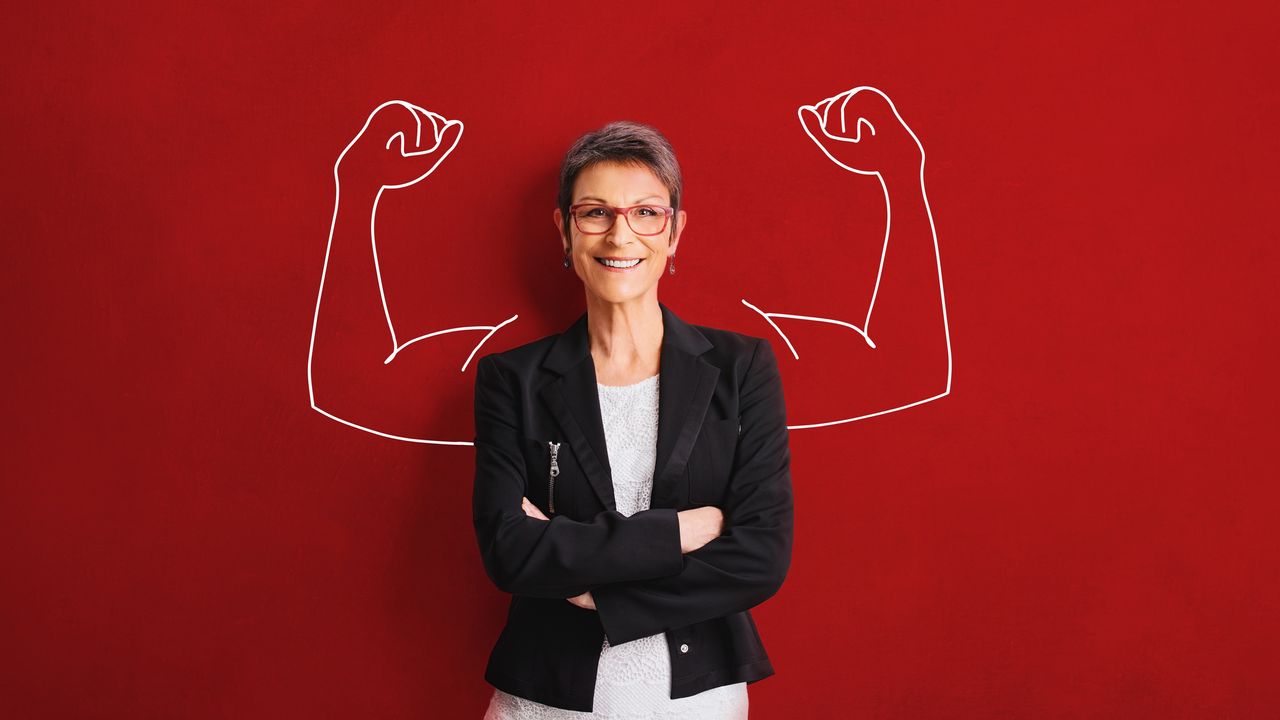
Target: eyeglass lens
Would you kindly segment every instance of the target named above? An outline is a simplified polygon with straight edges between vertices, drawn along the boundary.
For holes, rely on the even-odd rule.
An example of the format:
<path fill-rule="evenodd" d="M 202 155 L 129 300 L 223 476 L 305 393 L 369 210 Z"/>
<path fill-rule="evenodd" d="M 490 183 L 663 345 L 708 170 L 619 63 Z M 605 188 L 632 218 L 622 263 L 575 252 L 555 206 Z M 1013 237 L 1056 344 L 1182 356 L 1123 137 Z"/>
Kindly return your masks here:
<path fill-rule="evenodd" d="M 667 218 L 666 209 L 659 206 L 636 206 L 627 211 L 627 223 L 632 231 L 640 235 L 652 235 L 660 233 L 665 229 Z M 610 208 L 602 205 L 585 205 L 575 210 L 575 221 L 580 231 L 593 234 L 608 232 L 613 226 L 616 220 L 616 212 Z"/>

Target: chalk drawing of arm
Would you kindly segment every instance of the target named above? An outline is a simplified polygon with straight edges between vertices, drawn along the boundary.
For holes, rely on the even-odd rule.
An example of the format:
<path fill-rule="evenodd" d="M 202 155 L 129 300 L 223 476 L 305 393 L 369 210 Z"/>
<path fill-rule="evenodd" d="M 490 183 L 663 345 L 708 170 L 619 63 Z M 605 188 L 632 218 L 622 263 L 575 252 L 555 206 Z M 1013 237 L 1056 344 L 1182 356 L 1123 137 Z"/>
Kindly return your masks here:
<path fill-rule="evenodd" d="M 405 355 L 416 355 L 414 361 L 423 362 L 423 353 L 445 352 L 439 341 L 454 333 L 475 333 L 480 337 L 459 368 L 458 380 L 481 346 L 499 329 L 516 319 L 514 315 L 497 324 L 446 328 L 409 339 L 398 337 L 379 268 L 376 223 L 379 201 L 385 192 L 415 185 L 430 176 L 459 144 L 464 124 L 403 101 L 385 101 L 371 113 L 361 130 L 340 154 L 334 166 L 335 204 L 312 328 L 307 371 L 311 408 L 337 422 L 391 439 L 431 444 L 472 445 L 469 441 L 421 438 L 377 429 L 379 418 L 355 420 L 356 412 L 349 410 L 355 396 L 380 392 L 401 409 L 414 402 L 426 412 L 430 405 L 406 387 L 395 387 L 399 375 L 385 383 L 368 382 L 383 369 L 404 361 Z M 438 366 L 448 358 L 428 357 Z M 437 337 L 437 343 L 422 342 Z"/>
<path fill-rule="evenodd" d="M 851 407 L 836 420 L 788 426 L 792 429 L 809 428 L 857 421 L 913 407 L 947 396 L 951 391 L 952 355 L 937 235 L 924 186 L 924 149 L 915 133 L 905 123 L 887 94 L 871 86 L 860 86 L 797 110 L 801 126 L 824 155 L 845 172 L 878 177 L 886 206 L 886 224 L 876 281 L 867 301 L 865 317 L 842 320 L 808 314 L 766 311 L 743 298 L 743 304 L 760 314 L 779 335 L 797 361 L 801 355 L 781 327 L 792 322 L 823 323 L 840 333 L 855 332 L 863 341 L 855 346 L 880 355 L 876 362 L 828 381 L 858 385 L 855 389 L 904 388 L 903 395 L 890 401 L 869 391 L 867 405 Z M 890 302 L 894 322 L 882 328 L 872 322 L 876 309 Z M 945 344 L 945 367 L 941 364 Z"/>

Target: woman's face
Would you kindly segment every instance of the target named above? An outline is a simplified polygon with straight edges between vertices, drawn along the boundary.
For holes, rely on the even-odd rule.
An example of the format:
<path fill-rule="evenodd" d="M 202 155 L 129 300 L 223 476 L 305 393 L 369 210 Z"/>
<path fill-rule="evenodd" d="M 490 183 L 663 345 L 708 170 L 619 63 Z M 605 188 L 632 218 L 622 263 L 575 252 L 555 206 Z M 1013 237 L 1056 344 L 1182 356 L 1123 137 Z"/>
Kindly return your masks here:
<path fill-rule="evenodd" d="M 666 229 L 657 236 L 636 235 L 621 214 L 616 218 L 612 228 L 604 234 L 584 234 L 575 227 L 572 217 L 565 217 L 557 207 L 553 216 L 566 250 L 570 252 L 575 271 L 582 281 L 588 294 L 603 302 L 620 303 L 642 298 L 651 293 L 656 297 L 658 280 L 662 277 L 669 255 L 674 255 L 685 220 L 685 212 L 681 210 L 669 219 Z M 670 206 L 668 189 L 645 165 L 605 162 L 595 164 L 582 171 L 576 179 L 571 204 L 588 202 L 620 207 L 648 204 Z M 639 259 L 639 264 L 623 269 L 609 268 L 600 260 L 605 258 L 620 260 Z M 564 238 L 567 225 L 572 243 Z"/>

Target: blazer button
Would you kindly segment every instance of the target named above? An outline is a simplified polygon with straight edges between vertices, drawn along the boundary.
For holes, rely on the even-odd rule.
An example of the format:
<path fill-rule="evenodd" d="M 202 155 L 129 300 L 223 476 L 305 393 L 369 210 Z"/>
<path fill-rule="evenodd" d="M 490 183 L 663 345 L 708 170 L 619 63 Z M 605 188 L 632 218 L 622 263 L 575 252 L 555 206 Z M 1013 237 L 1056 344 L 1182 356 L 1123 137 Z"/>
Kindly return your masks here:
<path fill-rule="evenodd" d="M 681 653 L 686 653 L 690 650 L 688 644 L 681 644 L 679 649 Z"/>

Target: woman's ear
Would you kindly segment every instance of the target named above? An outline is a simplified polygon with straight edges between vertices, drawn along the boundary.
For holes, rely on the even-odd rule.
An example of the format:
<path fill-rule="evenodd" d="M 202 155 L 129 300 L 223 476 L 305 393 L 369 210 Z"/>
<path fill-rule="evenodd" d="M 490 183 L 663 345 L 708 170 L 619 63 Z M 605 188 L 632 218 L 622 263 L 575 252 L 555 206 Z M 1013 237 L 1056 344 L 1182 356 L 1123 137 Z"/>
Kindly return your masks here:
<path fill-rule="evenodd" d="M 559 235 L 562 241 L 563 248 L 566 253 L 570 251 L 570 246 L 565 236 L 564 227 L 564 217 L 560 209 L 556 208 L 553 214 L 553 220 Z"/>
<path fill-rule="evenodd" d="M 687 215 L 685 210 L 679 210 L 676 214 L 673 230 L 668 249 L 668 255 L 675 255 L 680 237 L 682 233 L 687 220 Z"/>

